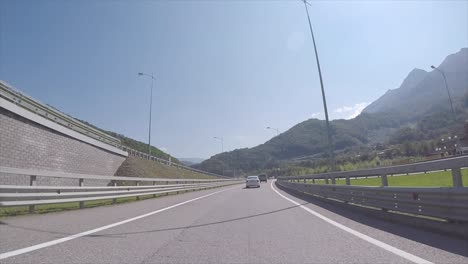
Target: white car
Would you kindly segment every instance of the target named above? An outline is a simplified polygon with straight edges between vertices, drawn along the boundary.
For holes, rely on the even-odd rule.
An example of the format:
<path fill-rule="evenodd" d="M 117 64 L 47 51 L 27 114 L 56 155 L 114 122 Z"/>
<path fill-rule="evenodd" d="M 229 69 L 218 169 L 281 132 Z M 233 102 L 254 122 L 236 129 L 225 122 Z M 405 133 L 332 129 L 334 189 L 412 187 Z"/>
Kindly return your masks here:
<path fill-rule="evenodd" d="M 259 180 L 258 176 L 248 176 L 246 180 L 246 188 L 254 187 L 259 188 L 260 186 L 260 178 Z"/>

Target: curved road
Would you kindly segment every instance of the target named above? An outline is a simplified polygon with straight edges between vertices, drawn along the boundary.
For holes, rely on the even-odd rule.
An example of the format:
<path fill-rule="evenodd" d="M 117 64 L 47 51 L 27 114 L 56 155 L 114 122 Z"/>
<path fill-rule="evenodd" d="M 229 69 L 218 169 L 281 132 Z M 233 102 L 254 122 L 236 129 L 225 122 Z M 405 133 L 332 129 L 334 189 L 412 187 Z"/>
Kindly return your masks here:
<path fill-rule="evenodd" d="M 328 206 L 322 207 L 294 197 L 278 189 L 269 182 L 258 189 L 245 189 L 243 185 L 182 194 L 117 205 L 41 215 L 0 218 L 0 263 L 432 263 L 468 263 L 468 242 L 462 240 L 377 220 Z"/>

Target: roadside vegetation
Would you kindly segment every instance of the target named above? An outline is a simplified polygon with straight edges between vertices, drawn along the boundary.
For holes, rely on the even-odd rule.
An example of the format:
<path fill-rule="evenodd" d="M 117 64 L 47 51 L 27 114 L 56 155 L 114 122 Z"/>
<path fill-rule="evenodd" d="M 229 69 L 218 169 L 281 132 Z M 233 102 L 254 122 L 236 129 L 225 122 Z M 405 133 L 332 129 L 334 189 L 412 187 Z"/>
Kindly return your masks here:
<path fill-rule="evenodd" d="M 84 120 L 76 119 L 83 123 L 96 129 L 107 134 L 120 140 L 122 145 L 144 153 L 148 153 L 148 143 L 146 143 L 130 138 L 118 133 L 102 129 Z M 170 156 L 172 162 L 176 163 L 180 163 L 180 162 L 177 158 L 173 157 L 159 149 L 153 146 L 151 146 L 151 155 L 162 159 L 168 160 Z"/>
<path fill-rule="evenodd" d="M 387 176 L 388 182 L 389 187 L 453 187 L 451 172 L 449 171 L 440 171 L 438 172 L 432 172 L 425 174 L 423 173 L 419 174 L 401 175 Z M 378 177 L 370 177 L 368 178 L 363 178 L 357 179 L 351 178 L 350 185 L 361 186 L 381 186 L 381 179 Z M 468 169 L 462 169 L 462 179 L 464 186 L 468 186 Z M 341 185 L 345 185 L 346 183 L 345 179 L 336 179 L 336 184 Z M 325 180 L 316 180 L 316 184 L 325 184 Z M 309 183 L 313 183 L 310 180 Z"/>
<path fill-rule="evenodd" d="M 79 202 L 69 202 L 71 203 L 48 204 L 35 206 L 35 213 L 39 214 L 64 211 L 73 210 L 79 209 Z M 0 217 L 5 216 L 12 216 L 23 215 L 28 214 L 28 206 L 18 206 L 14 207 L 0 207 Z M 112 199 L 102 200 L 90 201 L 84 202 L 84 208 L 90 208 L 100 206 L 108 205 L 112 205 Z M 138 200 L 134 197 L 127 197 L 125 198 L 119 198 L 115 200 L 117 204 L 129 202 Z M 153 197 L 152 196 L 141 196 L 139 200 L 147 199 Z"/>
<path fill-rule="evenodd" d="M 125 160 L 116 172 L 115 176 L 143 177 L 163 178 L 174 179 L 212 179 L 217 177 L 184 169 L 170 166 L 153 161 L 151 161 L 144 159 L 130 156 Z"/>

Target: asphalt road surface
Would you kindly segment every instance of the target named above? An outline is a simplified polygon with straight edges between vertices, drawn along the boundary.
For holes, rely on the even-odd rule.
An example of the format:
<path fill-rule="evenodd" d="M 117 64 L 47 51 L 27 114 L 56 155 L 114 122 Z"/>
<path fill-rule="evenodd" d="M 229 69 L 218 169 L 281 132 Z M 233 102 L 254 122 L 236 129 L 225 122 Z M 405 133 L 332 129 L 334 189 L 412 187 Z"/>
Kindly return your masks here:
<path fill-rule="evenodd" d="M 297 198 L 279 190 L 269 181 L 257 189 L 246 189 L 241 185 L 164 197 L 117 205 L 40 215 L 0 218 L 0 263 L 431 263 L 468 263 L 468 242 L 453 238 L 354 214 L 348 210 L 314 204 Z"/>

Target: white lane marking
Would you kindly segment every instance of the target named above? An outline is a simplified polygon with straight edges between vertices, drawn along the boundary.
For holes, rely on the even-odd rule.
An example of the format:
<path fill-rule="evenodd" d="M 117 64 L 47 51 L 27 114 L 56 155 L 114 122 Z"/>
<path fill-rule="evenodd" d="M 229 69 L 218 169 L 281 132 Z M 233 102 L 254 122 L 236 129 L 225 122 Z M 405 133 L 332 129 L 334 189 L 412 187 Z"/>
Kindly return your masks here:
<path fill-rule="evenodd" d="M 97 228 L 76 234 L 58 239 L 46 242 L 32 246 L 3 253 L 0 254 L 0 260 L 19 255 L 33 251 L 51 246 L 65 242 L 71 240 L 92 234 L 98 232 L 121 225 L 144 218 L 182 205 L 201 199 L 223 192 L 234 189 L 239 187 L 233 187 L 228 189 L 222 190 L 192 199 L 170 206 L 148 213 L 118 222 Z"/>
<path fill-rule="evenodd" d="M 421 258 L 387 244 L 357 231 L 341 224 L 316 212 L 309 208 L 289 198 L 282 194 L 277 190 L 273 186 L 273 180 L 270 187 L 274 190 L 278 195 L 296 205 L 310 213 L 315 216 L 343 230 L 356 236 L 372 244 L 381 248 L 397 255 L 415 263 L 422 264 L 434 264 L 427 260 Z"/>

